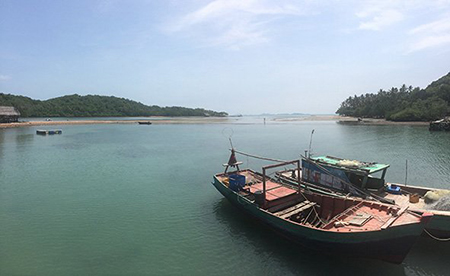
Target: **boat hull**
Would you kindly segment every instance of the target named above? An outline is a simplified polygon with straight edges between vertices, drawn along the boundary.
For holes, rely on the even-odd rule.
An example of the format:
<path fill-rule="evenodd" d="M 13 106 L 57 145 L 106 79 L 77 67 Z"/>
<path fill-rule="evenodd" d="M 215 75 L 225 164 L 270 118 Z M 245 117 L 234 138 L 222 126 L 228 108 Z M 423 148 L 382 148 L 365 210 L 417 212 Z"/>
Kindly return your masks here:
<path fill-rule="evenodd" d="M 442 211 L 430 209 L 423 209 L 417 208 L 412 204 L 409 209 L 414 211 L 420 214 L 425 212 L 433 214 L 431 219 L 424 229 L 430 234 L 434 237 L 445 239 L 450 238 L 450 211 Z M 406 191 L 409 193 L 416 193 L 423 197 L 428 191 L 438 190 L 437 189 L 415 186 L 394 183 L 392 183 L 401 188 L 402 191 Z M 328 187 L 312 184 L 315 188 L 310 189 L 317 193 L 335 196 L 339 196 L 339 194 L 332 195 L 329 191 L 325 190 Z M 294 183 L 296 180 L 290 177 L 280 174 L 281 178 Z M 307 186 L 312 185 L 309 183 L 303 184 Z M 424 236 L 428 236 L 428 234 L 424 232 Z"/>
<path fill-rule="evenodd" d="M 423 224 L 419 223 L 404 225 L 401 227 L 393 227 L 378 231 L 358 232 L 333 232 L 315 228 L 312 228 L 280 218 L 260 208 L 252 202 L 244 198 L 224 185 L 215 177 L 213 184 L 223 196 L 229 200 L 232 204 L 275 230 L 283 236 L 299 244 L 312 249 L 329 254 L 337 254 L 358 257 L 378 259 L 394 263 L 401 263 L 423 230 Z"/>

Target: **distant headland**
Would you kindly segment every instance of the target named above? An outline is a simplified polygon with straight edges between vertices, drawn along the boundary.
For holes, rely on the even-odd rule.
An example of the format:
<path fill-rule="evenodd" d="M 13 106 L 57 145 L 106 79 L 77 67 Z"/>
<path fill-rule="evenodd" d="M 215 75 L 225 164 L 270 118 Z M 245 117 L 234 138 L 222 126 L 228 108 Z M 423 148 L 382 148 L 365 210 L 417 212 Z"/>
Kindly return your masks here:
<path fill-rule="evenodd" d="M 433 82 L 424 89 L 416 88 L 404 85 L 400 88 L 392 88 L 388 91 L 380 90 L 377 94 L 369 93 L 347 98 L 336 112 L 338 115 L 366 118 L 385 119 L 391 121 L 430 121 L 442 118 L 450 114 L 450 73 Z"/>
<path fill-rule="evenodd" d="M 82 96 L 76 94 L 59 97 L 41 101 L 32 99 L 28 97 L 16 95 L 0 93 L 0 106 L 12 106 L 19 110 L 21 117 L 130 117 L 153 116 L 161 116 L 180 117 L 184 116 L 203 117 L 225 117 L 229 115 L 225 112 L 220 112 L 198 108 L 190 108 L 174 106 L 170 107 L 162 107 L 154 105 L 150 106 L 128 99 L 111 96 L 90 95 Z"/>

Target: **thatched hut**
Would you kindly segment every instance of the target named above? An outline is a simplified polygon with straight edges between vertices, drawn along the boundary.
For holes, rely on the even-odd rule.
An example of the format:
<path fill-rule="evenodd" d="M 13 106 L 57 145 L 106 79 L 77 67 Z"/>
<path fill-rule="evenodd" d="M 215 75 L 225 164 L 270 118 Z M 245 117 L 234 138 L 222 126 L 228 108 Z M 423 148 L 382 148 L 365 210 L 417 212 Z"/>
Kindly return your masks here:
<path fill-rule="evenodd" d="M 17 122 L 19 118 L 20 114 L 20 113 L 15 107 L 7 106 L 0 106 L 0 123 L 6 123 Z"/>

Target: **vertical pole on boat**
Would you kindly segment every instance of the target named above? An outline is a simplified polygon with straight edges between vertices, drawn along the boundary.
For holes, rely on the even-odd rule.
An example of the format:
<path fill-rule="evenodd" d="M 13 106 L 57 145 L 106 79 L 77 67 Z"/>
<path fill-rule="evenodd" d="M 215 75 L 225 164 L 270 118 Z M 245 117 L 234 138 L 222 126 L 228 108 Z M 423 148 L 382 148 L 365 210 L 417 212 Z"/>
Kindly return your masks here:
<path fill-rule="evenodd" d="M 407 181 L 408 167 L 408 160 L 406 160 L 406 165 L 405 180 L 405 187 L 407 185 Z"/>
<path fill-rule="evenodd" d="M 384 184 L 384 181 L 387 169 L 386 168 L 382 171 L 382 175 L 381 178 L 383 181 Z"/>
<path fill-rule="evenodd" d="M 300 191 L 301 184 L 300 180 L 301 182 L 300 174 L 301 170 L 300 172 L 300 160 L 297 160 L 297 173 L 298 189 L 299 193 Z M 306 188 L 306 185 L 305 186 Z"/>
<path fill-rule="evenodd" d="M 263 166 L 262 170 L 263 176 L 263 189 L 264 203 L 264 207 L 266 203 L 266 170 Z"/>
<path fill-rule="evenodd" d="M 309 156 L 308 157 L 312 156 L 311 155 L 311 150 L 312 140 L 314 132 L 314 128 L 311 133 L 310 140 L 309 148 L 308 152 Z"/>
<path fill-rule="evenodd" d="M 365 174 L 362 182 L 361 187 L 362 188 L 364 189 L 366 186 L 368 180 L 368 176 L 369 175 Z"/>

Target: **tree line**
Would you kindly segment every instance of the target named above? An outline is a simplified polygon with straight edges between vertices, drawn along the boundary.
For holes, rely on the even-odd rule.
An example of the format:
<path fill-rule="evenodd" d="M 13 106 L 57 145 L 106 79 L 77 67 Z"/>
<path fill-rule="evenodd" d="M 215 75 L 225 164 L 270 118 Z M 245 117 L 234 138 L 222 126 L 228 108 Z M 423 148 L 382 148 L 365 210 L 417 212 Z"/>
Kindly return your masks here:
<path fill-rule="evenodd" d="M 113 117 L 136 116 L 195 116 L 206 117 L 210 116 L 219 117 L 224 117 L 229 115 L 225 112 L 218 112 L 201 108 L 190 108 L 174 106 L 170 107 L 162 107 L 154 105 L 148 106 L 141 103 L 127 99 L 110 96 L 89 95 L 81 96 L 76 94 L 64 96 L 43 101 L 39 100 L 35 100 L 28 97 L 0 93 L 0 106 L 15 106 L 20 112 L 22 117 Z"/>
<path fill-rule="evenodd" d="M 344 101 L 336 112 L 340 115 L 371 118 L 383 118 L 394 121 L 429 121 L 441 118 L 450 114 L 450 73 L 431 83 L 431 84 L 424 89 L 417 87 L 403 85 L 402 87 L 398 88 L 393 87 L 387 91 L 381 89 L 376 93 L 369 93 L 358 96 L 351 96 Z"/>

